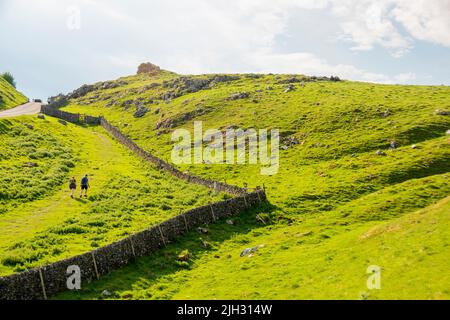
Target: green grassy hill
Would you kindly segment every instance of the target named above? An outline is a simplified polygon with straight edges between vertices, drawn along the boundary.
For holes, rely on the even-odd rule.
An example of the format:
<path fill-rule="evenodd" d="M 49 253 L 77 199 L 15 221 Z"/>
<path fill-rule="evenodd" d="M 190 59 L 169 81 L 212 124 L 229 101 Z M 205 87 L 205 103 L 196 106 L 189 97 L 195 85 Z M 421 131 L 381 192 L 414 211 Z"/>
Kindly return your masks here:
<path fill-rule="evenodd" d="M 144 229 L 188 209 L 223 199 L 223 195 L 215 195 L 208 189 L 181 181 L 136 158 L 130 151 L 115 141 L 101 127 L 81 127 L 70 124 L 64 125 L 49 116 L 44 121 L 32 115 L 10 119 L 0 120 L 0 274 L 4 275 L 76 255 L 121 239 L 130 234 Z M 91 188 L 88 199 L 79 199 L 79 189 L 75 192 L 76 198 L 72 199 L 68 189 L 69 177 L 76 176 L 79 188 L 81 177 L 89 173 Z"/>
<path fill-rule="evenodd" d="M 416 86 L 382 85 L 291 75 L 214 75 L 182 76 L 164 71 L 157 75 L 139 75 L 121 78 L 113 82 L 95 84 L 72 96 L 65 110 L 104 116 L 146 149 L 169 161 L 172 149 L 171 132 L 179 127 L 193 131 L 193 121 L 203 120 L 203 129 L 214 128 L 222 130 L 231 126 L 242 128 L 278 128 L 281 133 L 280 167 L 277 175 L 261 176 L 259 165 L 185 165 L 180 168 L 201 175 L 239 185 L 252 187 L 265 185 L 272 206 L 237 218 L 234 225 L 224 223 L 212 226 L 207 237 L 192 233 L 165 249 L 155 257 L 149 257 L 86 287 L 79 293 L 63 294 L 64 298 L 100 298 L 104 288 L 114 293 L 113 298 L 191 299 L 230 298 L 268 299 L 329 298 L 363 299 L 372 298 L 450 298 L 450 280 L 447 273 L 449 253 L 448 198 L 449 194 L 450 144 L 446 132 L 450 127 L 450 117 L 437 110 L 450 111 L 450 88 L 446 86 Z M 382 268 L 382 290 L 368 290 L 366 270 L 372 264 Z M 187 266 L 179 266 L 177 254 L 186 249 L 193 253 Z M 239 253 L 246 247 L 262 246 L 253 257 L 240 257 Z M 143 117 L 135 117 L 136 111 L 145 109 Z M 205 240 L 211 245 L 206 250 L 203 245 Z"/>
<path fill-rule="evenodd" d="M 23 94 L 19 92 L 12 86 L 2 77 L 0 75 L 0 110 L 7 109 L 11 108 L 16 106 L 27 102 L 29 100 Z"/>

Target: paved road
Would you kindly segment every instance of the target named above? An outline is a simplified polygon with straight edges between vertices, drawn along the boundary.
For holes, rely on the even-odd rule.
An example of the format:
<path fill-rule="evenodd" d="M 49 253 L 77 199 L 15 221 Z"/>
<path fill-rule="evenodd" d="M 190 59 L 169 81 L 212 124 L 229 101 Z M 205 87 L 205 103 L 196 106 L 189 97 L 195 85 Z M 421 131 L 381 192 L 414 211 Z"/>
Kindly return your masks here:
<path fill-rule="evenodd" d="M 1 111 L 0 112 L 0 118 L 13 117 L 23 115 L 30 115 L 39 113 L 41 107 L 41 103 L 30 102 L 7 110 Z"/>

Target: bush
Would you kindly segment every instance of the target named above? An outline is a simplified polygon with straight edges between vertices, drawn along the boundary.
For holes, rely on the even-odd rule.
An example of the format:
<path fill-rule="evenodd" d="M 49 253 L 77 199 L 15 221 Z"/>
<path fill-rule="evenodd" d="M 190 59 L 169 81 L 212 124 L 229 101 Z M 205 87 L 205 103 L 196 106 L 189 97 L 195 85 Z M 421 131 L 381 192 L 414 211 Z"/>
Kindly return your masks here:
<path fill-rule="evenodd" d="M 5 72 L 0 76 L 2 77 L 15 88 L 16 88 L 16 84 L 15 80 L 13 76 L 10 72 Z"/>

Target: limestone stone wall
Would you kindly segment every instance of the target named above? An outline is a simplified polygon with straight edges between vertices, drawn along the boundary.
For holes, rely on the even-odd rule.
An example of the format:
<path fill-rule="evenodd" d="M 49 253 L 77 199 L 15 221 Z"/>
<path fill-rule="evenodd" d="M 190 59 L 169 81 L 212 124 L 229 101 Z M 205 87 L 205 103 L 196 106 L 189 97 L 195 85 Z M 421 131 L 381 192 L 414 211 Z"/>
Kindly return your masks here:
<path fill-rule="evenodd" d="M 26 300 L 45 299 L 54 294 L 67 290 L 67 280 L 69 276 L 67 270 L 69 266 L 76 266 L 80 267 L 82 284 L 88 283 L 114 270 L 122 267 L 140 257 L 151 254 L 171 241 L 200 225 L 209 224 L 221 218 L 234 215 L 259 205 L 267 200 L 263 190 L 256 191 L 230 199 L 190 210 L 149 228 L 129 236 L 123 239 L 92 251 L 47 265 L 4 277 L 0 277 L 0 300 Z"/>
<path fill-rule="evenodd" d="M 229 216 L 233 216 L 251 208 L 254 208 L 267 201 L 265 192 L 261 188 L 249 193 L 246 189 L 220 182 L 202 178 L 180 171 L 168 163 L 141 148 L 117 128 L 113 126 L 103 117 L 95 117 L 65 112 L 50 106 L 42 106 L 42 113 L 75 123 L 99 124 L 121 143 L 127 147 L 139 156 L 177 177 L 186 181 L 212 188 L 219 192 L 224 192 L 237 196 L 234 198 L 192 209 L 169 219 L 159 224 L 129 236 L 121 240 L 83 254 L 47 265 L 4 277 L 0 277 L 0 300 L 16 300 L 45 299 L 56 293 L 67 290 L 67 267 L 72 266 L 79 266 L 81 273 L 82 283 L 88 283 L 116 269 L 123 267 L 135 259 L 152 253 L 169 243 L 176 238 L 200 225 L 213 223 L 217 220 Z"/>

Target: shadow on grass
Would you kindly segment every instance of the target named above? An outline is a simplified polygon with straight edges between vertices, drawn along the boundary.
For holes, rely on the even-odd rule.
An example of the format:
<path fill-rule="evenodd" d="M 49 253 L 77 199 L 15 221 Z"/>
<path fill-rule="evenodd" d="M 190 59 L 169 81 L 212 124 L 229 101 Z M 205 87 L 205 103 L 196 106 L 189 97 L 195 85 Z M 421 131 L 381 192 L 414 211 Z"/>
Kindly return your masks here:
<path fill-rule="evenodd" d="M 76 292 L 65 292 L 52 297 L 52 299 L 96 299 L 101 298 L 102 291 L 106 289 L 111 292 L 131 290 L 136 282 L 144 280 L 149 287 L 154 284 L 158 283 L 159 279 L 168 275 L 184 270 L 194 268 L 194 264 L 196 260 L 200 259 L 203 255 L 214 251 L 214 247 L 238 234 L 246 234 L 250 232 L 270 225 L 273 217 L 273 212 L 279 208 L 269 203 L 266 203 L 257 208 L 252 209 L 230 218 L 223 218 L 212 224 L 201 226 L 209 231 L 207 234 L 200 234 L 197 229 L 189 232 L 170 243 L 165 247 L 151 255 L 140 258 L 129 265 L 121 269 L 104 276 L 99 280 L 91 283 L 83 285 L 81 290 Z M 178 256 L 182 250 L 188 250 L 190 255 L 190 262 L 178 262 Z M 258 215 L 263 216 L 268 223 L 265 224 L 255 217 Z M 229 219 L 233 219 L 234 224 L 229 224 L 225 222 Z M 206 241 L 211 247 L 205 245 Z M 247 245 L 243 243 L 243 249 Z M 225 259 L 228 257 L 219 257 Z"/>

